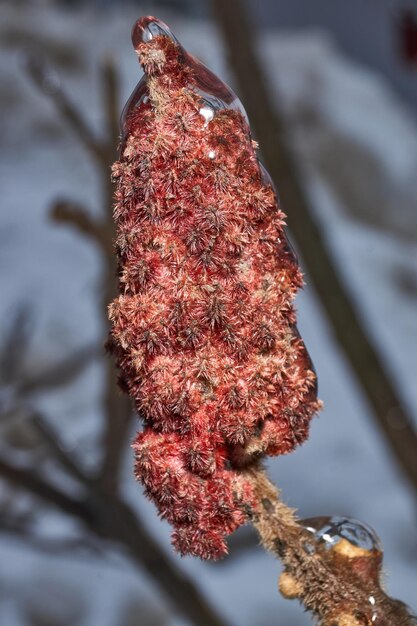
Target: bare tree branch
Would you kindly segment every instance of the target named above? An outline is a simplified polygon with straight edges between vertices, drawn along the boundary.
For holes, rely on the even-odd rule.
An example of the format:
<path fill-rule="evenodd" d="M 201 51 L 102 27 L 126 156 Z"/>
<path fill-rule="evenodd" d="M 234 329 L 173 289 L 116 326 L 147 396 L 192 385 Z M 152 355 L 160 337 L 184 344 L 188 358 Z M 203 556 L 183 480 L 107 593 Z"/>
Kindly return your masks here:
<path fill-rule="evenodd" d="M 0 531 L 7 534 L 18 541 L 23 542 L 33 549 L 39 551 L 43 554 L 47 553 L 56 554 L 65 554 L 66 557 L 75 555 L 78 559 L 83 553 L 103 557 L 105 553 L 103 547 L 97 542 L 93 542 L 88 536 L 74 537 L 51 538 L 37 534 L 30 526 L 11 516 L 10 517 L 2 516 L 0 519 Z"/>
<path fill-rule="evenodd" d="M 105 393 L 103 397 L 103 409 L 105 417 L 105 428 L 103 442 L 104 453 L 100 475 L 101 486 L 110 493 L 117 493 L 119 477 L 124 451 L 131 425 L 132 417 L 132 409 L 130 399 L 122 394 L 117 384 L 114 364 L 112 360 L 108 358 L 106 366 L 106 378 Z M 119 138 L 119 117 L 118 84 L 116 72 L 112 59 L 108 58 L 104 61 L 101 71 L 102 98 L 105 109 L 107 145 L 107 164 L 102 171 L 107 235 L 108 239 L 113 241 L 115 237 L 115 225 L 113 219 L 113 198 L 114 190 L 110 175 L 110 168 L 116 156 L 116 150 Z M 111 254 L 104 259 L 105 264 L 102 310 L 104 327 L 108 329 L 108 317 L 107 313 L 108 305 L 117 296 L 117 287 L 116 276 L 117 268 L 115 255 Z"/>
<path fill-rule="evenodd" d="M 44 417 L 39 414 L 35 414 L 32 419 L 32 423 L 46 442 L 50 448 L 54 457 L 58 460 L 63 467 L 68 470 L 71 475 L 82 483 L 89 484 L 92 482 L 92 477 L 88 476 L 75 460 L 72 454 L 67 450 L 65 445 L 60 439 L 58 435 Z"/>
<path fill-rule="evenodd" d="M 50 98 L 60 113 L 77 135 L 83 145 L 93 157 L 102 183 L 104 212 L 104 219 L 99 222 L 92 219 L 85 208 L 70 201 L 58 201 L 52 209 L 52 217 L 55 221 L 76 227 L 78 231 L 94 240 L 98 243 L 103 254 L 104 270 L 102 282 L 102 298 L 101 309 L 103 325 L 108 329 L 107 307 L 117 294 L 116 283 L 116 262 L 112 244 L 115 234 L 115 229 L 112 216 L 113 192 L 110 169 L 115 158 L 119 137 L 119 112 L 117 71 L 111 58 L 106 58 L 101 69 L 101 81 L 106 122 L 105 139 L 101 141 L 96 139 L 87 122 L 59 85 L 50 67 L 36 55 L 28 58 L 27 67 L 28 73 L 38 88 Z M 120 393 L 116 380 L 116 375 L 112 361 L 108 359 L 106 363 L 106 382 L 102 403 L 105 416 L 105 426 L 103 444 L 103 458 L 99 481 L 110 493 L 116 493 L 123 454 L 131 424 L 131 404 L 129 399 Z"/>
<path fill-rule="evenodd" d="M 106 57 L 103 62 L 102 67 L 102 85 L 103 99 L 105 103 L 106 127 L 106 133 L 108 153 L 108 159 L 111 164 L 115 159 L 119 136 L 119 121 L 120 113 L 118 97 L 119 91 L 119 84 L 117 72 L 112 57 Z M 109 216 L 113 224 L 112 210 Z"/>
<path fill-rule="evenodd" d="M 210 605 L 193 582 L 173 564 L 143 525 L 138 516 L 118 495 L 119 478 L 124 449 L 131 422 L 131 401 L 118 390 L 113 363 L 108 359 L 106 365 L 106 378 L 102 406 L 105 417 L 105 428 L 103 440 L 104 456 L 98 479 L 88 488 L 85 500 L 77 500 L 56 489 L 34 473 L 15 467 L 0 459 L 0 476 L 67 513 L 81 520 L 98 536 L 123 546 L 130 558 L 147 571 L 153 580 L 167 596 L 178 612 L 193 623 L 202 626 L 228 626 Z M 99 142 L 90 130 L 88 124 L 55 81 L 49 79 L 48 70 L 33 58 L 28 71 L 37 86 L 48 95 L 95 161 L 102 181 L 104 195 L 103 200 L 106 219 L 103 229 L 105 242 L 112 241 L 114 236 L 114 225 L 112 217 L 113 189 L 110 177 L 110 167 L 115 157 L 118 140 L 118 109 L 116 73 L 110 58 L 106 61 L 102 70 L 102 82 L 107 124 L 106 141 Z M 106 253 L 103 246 L 103 259 L 105 263 L 102 285 L 101 315 L 104 326 L 108 328 L 107 307 L 116 295 L 116 263 L 114 255 Z M 92 232 L 95 228 L 84 220 L 85 216 L 73 211 L 68 223 L 76 224 L 85 234 Z M 70 211 L 66 210 L 65 217 L 69 217 Z"/>
<path fill-rule="evenodd" d="M 82 521 L 98 536 L 124 546 L 129 557 L 147 572 L 167 596 L 180 614 L 199 626 L 227 626 L 226 622 L 218 615 L 201 594 L 190 578 L 177 569 L 171 559 L 167 557 L 130 507 L 120 499 L 98 490 L 96 486 L 91 488 L 84 500 L 78 500 L 65 494 L 42 479 L 31 471 L 18 468 L 0 459 L 0 476 L 22 489 L 37 496 L 49 504 Z"/>
<path fill-rule="evenodd" d="M 95 137 L 86 121 L 61 87 L 58 78 L 51 67 L 38 55 L 31 54 L 26 58 L 26 69 L 28 74 L 32 81 L 42 93 L 49 97 L 61 116 L 65 119 L 69 126 L 82 144 L 99 164 L 103 164 L 106 159 L 105 149 L 100 141 Z"/>
<path fill-rule="evenodd" d="M 284 572 L 280 579 L 280 592 L 289 599 L 297 599 L 318 618 L 320 626 L 361 626 L 365 624 L 379 624 L 383 626 L 414 626 L 415 622 L 406 606 L 401 602 L 390 597 L 383 591 L 380 580 L 382 560 L 382 552 L 377 548 L 363 548 L 345 539 L 323 549 L 320 542 L 297 521 L 294 511 L 288 507 L 280 500 L 278 491 L 262 470 L 256 468 L 247 472 L 248 477 L 252 484 L 259 503 L 253 518 L 253 523 L 259 534 L 263 546 L 278 556 L 284 565 Z"/>
<path fill-rule="evenodd" d="M 93 518 L 92 513 L 87 503 L 78 500 L 66 494 L 55 487 L 47 483 L 31 470 L 16 467 L 8 463 L 4 460 L 0 458 L 0 476 L 13 484 L 17 487 L 21 488 L 28 492 L 33 494 L 49 504 L 60 509 L 66 513 L 79 518 L 88 525 L 92 524 Z"/>
<path fill-rule="evenodd" d="M 69 200 L 60 200 L 55 202 L 50 211 L 50 218 L 57 223 L 70 225 L 83 235 L 91 239 L 101 247 L 104 254 L 110 255 L 113 254 L 113 247 L 111 239 L 108 235 L 108 231 L 105 223 L 91 217 L 88 212 L 88 209 Z"/>
<path fill-rule="evenodd" d="M 18 382 L 17 389 L 18 394 L 22 397 L 26 397 L 30 393 L 50 390 L 62 386 L 69 384 L 74 381 L 91 362 L 100 355 L 100 349 L 95 345 L 89 345 L 78 349 L 62 360 L 39 371 L 30 376 L 23 378 Z"/>
<path fill-rule="evenodd" d="M 8 329 L 4 334 L 4 339 L 1 346 L 0 363 L 0 370 L 2 383 L 9 384 L 19 377 L 22 356 L 27 350 L 30 339 L 30 335 L 32 324 L 32 315 L 28 305 L 24 303 L 19 306 L 16 311 Z"/>

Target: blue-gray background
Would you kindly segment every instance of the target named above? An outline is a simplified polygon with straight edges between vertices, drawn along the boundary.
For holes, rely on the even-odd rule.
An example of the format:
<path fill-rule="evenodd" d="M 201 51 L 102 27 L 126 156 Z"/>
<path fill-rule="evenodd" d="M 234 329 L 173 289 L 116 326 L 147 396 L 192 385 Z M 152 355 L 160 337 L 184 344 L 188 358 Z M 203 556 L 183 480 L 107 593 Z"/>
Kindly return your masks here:
<path fill-rule="evenodd" d="M 417 3 L 397 0 L 260 0 L 251 4 L 253 17 L 262 34 L 259 45 L 270 87 L 284 116 L 312 207 L 320 220 L 336 264 L 389 371 L 415 416 L 417 409 L 417 187 L 417 61 L 405 56 L 401 19 L 407 9 L 417 17 Z M 56 76 L 98 134 L 104 122 L 97 73 L 103 56 L 112 55 L 121 78 L 121 99 L 124 103 L 141 74 L 130 41 L 130 29 L 137 16 L 152 13 L 168 22 L 186 47 L 233 85 L 233 80 L 218 33 L 205 3 L 191 0 L 164 2 L 67 2 L 11 0 L 1 2 L 0 108 L 1 166 L 0 278 L 1 282 L 0 325 L 3 340 L 19 308 L 30 310 L 32 332 L 23 367 L 31 371 L 78 347 L 100 340 L 104 332 L 99 320 L 97 284 L 103 267 L 94 247 L 70 229 L 58 228 L 48 220 L 48 209 L 57 197 L 70 197 L 89 206 L 94 215 L 100 212 L 100 183 L 89 160 L 45 96 L 38 93 L 26 77 L 21 60 L 28 46 L 44 51 L 56 72 Z M 391 593 L 417 608 L 417 543 L 415 494 L 396 467 L 310 287 L 298 297 L 299 326 L 317 369 L 325 411 L 313 423 L 310 441 L 289 457 L 271 460 L 268 467 L 288 503 L 298 508 L 301 515 L 347 514 L 362 519 L 378 530 L 384 545 L 387 586 Z M 0 623 L 9 626 L 120 626 L 184 623 L 146 575 L 118 551 L 44 549 L 0 528 Z M 283 600 L 277 593 L 278 563 L 244 535 L 232 548 L 230 558 L 217 565 L 173 557 L 231 624 L 299 626 L 311 623 L 296 603 Z M 101 433 L 99 399 L 103 384 L 102 361 L 95 362 L 67 386 L 33 395 L 31 405 L 46 414 L 73 449 L 94 467 Z M 65 541 L 68 536 L 78 536 L 78 525 L 4 484 L 0 483 L 1 510 L 35 515 L 38 531 L 47 540 Z M 169 527 L 159 520 L 132 477 L 132 452 L 126 447 L 124 493 L 169 553 Z M 28 438 L 24 410 L 17 420 L 0 426 L 1 445 L 18 463 L 31 450 L 40 464 L 47 453 Z M 0 400 L 7 405 L 10 391 L 5 384 Z"/>

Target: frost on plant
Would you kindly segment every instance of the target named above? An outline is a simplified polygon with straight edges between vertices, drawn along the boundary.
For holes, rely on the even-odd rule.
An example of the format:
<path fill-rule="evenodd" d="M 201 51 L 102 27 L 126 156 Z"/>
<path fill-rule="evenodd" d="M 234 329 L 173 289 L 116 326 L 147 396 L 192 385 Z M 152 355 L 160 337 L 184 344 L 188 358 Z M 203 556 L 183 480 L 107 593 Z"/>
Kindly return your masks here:
<path fill-rule="evenodd" d="M 316 393 L 316 379 L 309 356 L 297 331 L 293 300 L 302 283 L 301 271 L 284 233 L 284 218 L 270 180 L 259 162 L 243 107 L 230 89 L 186 51 L 163 23 L 153 18 L 141 18 L 134 27 L 132 40 L 145 74 L 127 104 L 122 119 L 121 157 L 112 170 L 117 183 L 115 210 L 118 232 L 116 244 L 119 261 L 120 296 L 109 306 L 112 325 L 110 345 L 119 365 L 121 385 L 134 400 L 145 427 L 135 440 L 136 474 L 162 515 L 174 525 L 173 543 L 181 553 L 216 559 L 227 552 L 225 537 L 246 521 L 256 503 L 252 488 L 241 471 L 266 455 L 286 454 L 307 438 L 310 419 L 320 406 Z"/>

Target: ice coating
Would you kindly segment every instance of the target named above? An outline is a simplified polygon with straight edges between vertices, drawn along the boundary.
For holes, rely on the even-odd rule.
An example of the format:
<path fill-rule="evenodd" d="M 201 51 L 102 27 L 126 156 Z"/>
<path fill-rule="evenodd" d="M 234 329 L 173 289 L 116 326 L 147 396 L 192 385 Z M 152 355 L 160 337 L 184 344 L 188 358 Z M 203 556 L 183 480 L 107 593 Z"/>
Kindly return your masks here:
<path fill-rule="evenodd" d="M 193 71 L 193 88 L 201 99 L 201 114 L 209 122 L 219 110 L 227 109 L 238 110 L 247 119 L 246 113 L 242 104 L 234 92 L 201 62 L 186 51 L 168 26 L 160 20 L 151 16 L 139 18 L 132 30 L 132 39 L 133 47 L 137 50 L 140 44 L 146 43 L 158 36 L 163 36 L 168 38 L 176 45 L 183 55 L 183 63 L 188 65 Z M 121 123 L 123 139 L 126 131 L 126 120 L 132 110 L 145 101 L 147 96 L 146 79 L 142 78 L 129 99 L 122 113 Z"/>
<path fill-rule="evenodd" d="M 344 539 L 355 546 L 367 550 L 372 550 L 382 552 L 382 548 L 381 543 L 378 537 L 371 527 L 364 523 L 353 518 L 339 516 L 327 517 L 321 517 L 311 518 L 302 520 L 303 525 L 314 537 L 318 544 L 326 549 L 333 549 L 337 543 Z"/>
<path fill-rule="evenodd" d="M 120 122 L 121 131 L 122 147 L 123 149 L 124 142 L 127 132 L 127 120 L 131 112 L 142 104 L 147 102 L 148 96 L 147 82 L 145 77 L 142 77 L 135 88 L 123 109 Z"/>
<path fill-rule="evenodd" d="M 387 626 L 416 623 L 407 606 L 402 602 L 388 597 L 383 588 L 382 575 L 383 548 L 379 538 L 373 529 L 363 522 L 350 517 L 338 516 L 324 516 L 304 519 L 301 522 L 308 534 L 303 547 L 306 553 L 314 557 L 316 554 L 336 576 L 345 577 L 349 576 L 352 582 L 356 581 L 358 593 L 354 601 L 347 601 L 346 607 L 338 609 L 345 615 L 346 624 L 352 623 L 359 626 Z M 335 625 L 340 623 L 335 617 Z"/>
<path fill-rule="evenodd" d="M 242 106 L 232 90 L 185 50 L 165 24 L 149 16 L 135 23 L 132 40 L 145 74 L 123 112 L 121 157 L 112 170 L 117 182 L 115 212 L 121 295 L 109 307 L 112 326 L 111 346 L 120 368 L 122 388 L 133 398 L 145 425 L 135 440 L 136 474 L 162 515 L 174 526 L 173 543 L 179 552 L 217 559 L 227 552 L 226 537 L 246 520 L 257 504 L 245 470 L 266 455 L 287 454 L 307 438 L 311 417 L 319 408 L 315 372 L 297 328 L 293 300 L 302 283 L 301 271 L 285 236 L 284 218 L 273 187 L 261 167 Z"/>
<path fill-rule="evenodd" d="M 169 27 L 161 20 L 152 16 L 143 16 L 135 23 L 132 29 L 132 42 L 135 49 L 142 43 L 146 43 L 150 41 L 155 37 L 160 36 L 165 36 L 180 46 L 179 42 Z"/>

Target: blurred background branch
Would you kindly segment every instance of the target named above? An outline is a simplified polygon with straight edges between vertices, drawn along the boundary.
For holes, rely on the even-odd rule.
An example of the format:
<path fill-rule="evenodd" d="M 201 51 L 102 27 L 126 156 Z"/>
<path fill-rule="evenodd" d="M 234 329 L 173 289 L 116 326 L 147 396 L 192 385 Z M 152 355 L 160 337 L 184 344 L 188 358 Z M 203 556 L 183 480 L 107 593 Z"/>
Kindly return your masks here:
<path fill-rule="evenodd" d="M 10 459 L 0 458 L 0 476 L 22 490 L 82 522 L 91 533 L 124 549 L 129 557 L 150 576 L 169 600 L 173 608 L 192 623 L 202 626 L 226 626 L 227 622 L 220 616 L 200 592 L 197 586 L 164 552 L 158 543 L 145 528 L 138 511 L 134 511 L 122 498 L 119 487 L 119 478 L 132 414 L 130 401 L 118 390 L 114 365 L 110 358 L 105 360 L 106 376 L 102 401 L 104 427 L 102 460 L 94 476 L 85 471 L 45 418 L 38 413 L 26 411 L 25 428 L 32 427 L 47 446 L 51 456 L 65 472 L 82 485 L 81 494 L 77 497 L 56 486 L 29 465 L 20 466 Z M 91 217 L 88 209 L 70 200 L 56 202 L 49 215 L 56 222 L 69 225 L 98 245 L 104 268 L 100 293 L 100 312 L 104 329 L 107 329 L 107 307 L 116 294 L 116 263 L 112 248 L 114 225 L 112 217 L 113 189 L 110 176 L 110 167 L 116 157 L 119 111 L 117 74 L 112 60 L 107 57 L 100 70 L 102 93 L 106 125 L 105 140 L 95 138 L 86 120 L 61 87 L 50 78 L 55 74 L 45 61 L 29 57 L 25 67 L 37 88 L 48 97 L 94 161 L 101 182 L 104 211 L 100 221 Z M 15 401 L 18 405 L 22 400 L 21 394 L 46 385 L 52 386 L 67 382 L 83 368 L 84 363 L 99 352 L 96 348 L 78 351 L 48 371 L 37 375 L 34 380 L 19 383 Z M 9 378 L 17 367 L 17 360 L 29 336 L 26 311 L 22 310 L 17 316 L 5 345 L 7 364 L 3 364 Z M 41 539 L 29 534 L 27 528 L 21 527 L 18 531 L 35 545 L 42 545 Z M 4 529 L 10 532 L 10 518 L 4 518 Z M 61 547 L 72 543 L 65 539 Z"/>
<path fill-rule="evenodd" d="M 110 174 L 110 168 L 117 155 L 119 119 L 118 88 L 117 74 L 112 59 L 108 56 L 102 64 L 100 71 L 101 99 L 104 109 L 106 127 L 103 140 L 96 138 L 81 113 L 62 88 L 49 78 L 55 74 L 45 61 L 41 62 L 36 58 L 29 57 L 26 66 L 29 75 L 38 89 L 50 98 L 57 111 L 95 162 L 102 189 L 103 215 L 99 222 L 89 215 L 88 209 L 70 201 L 61 201 L 56 203 L 51 210 L 51 218 L 58 223 L 74 225 L 82 234 L 89 236 L 98 244 L 104 267 L 101 292 L 102 298 L 100 310 L 104 329 L 108 329 L 107 308 L 116 295 L 116 262 L 112 246 L 115 230 L 112 214 L 113 190 Z M 102 466 L 97 478 L 110 494 L 117 491 L 122 455 L 131 423 L 132 412 L 129 399 L 120 393 L 116 383 L 116 375 L 112 361 L 108 359 L 106 363 L 107 379 L 104 387 L 102 409 L 105 416 L 105 425 Z"/>
<path fill-rule="evenodd" d="M 280 112 L 280 103 L 272 100 L 265 78 L 264 68 L 256 54 L 254 20 L 250 15 L 243 0 L 212 0 L 212 7 L 222 33 L 225 49 L 236 77 L 239 92 L 262 152 L 266 168 L 277 185 L 283 209 L 287 216 L 288 226 L 303 260 L 307 275 L 312 283 L 333 330 L 335 337 L 340 345 L 372 410 L 373 415 L 398 466 L 412 485 L 417 496 L 417 433 L 409 410 L 364 326 L 352 296 L 340 276 L 340 272 L 327 244 L 325 231 L 315 216 L 301 181 L 300 172 L 290 148 L 284 120 Z M 391 419 L 394 411 L 396 416 L 396 422 Z"/>
<path fill-rule="evenodd" d="M 138 514 L 120 498 L 115 496 L 111 497 L 106 492 L 102 492 L 94 485 L 79 499 L 70 496 L 33 473 L 33 470 L 24 469 L 0 459 L 0 476 L 14 484 L 17 488 L 22 489 L 43 500 L 47 505 L 59 508 L 63 512 L 79 519 L 93 532 L 99 537 L 115 543 L 125 549 L 129 558 L 145 570 L 167 596 L 172 606 L 193 623 L 208 626 L 226 626 L 227 622 L 220 617 L 201 594 L 194 583 L 174 565 L 173 561 L 165 555 L 159 545 L 151 536 L 141 522 Z M 60 448 L 60 444 L 55 444 Z"/>

